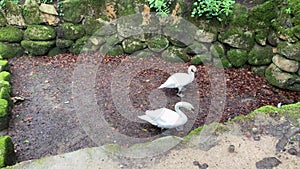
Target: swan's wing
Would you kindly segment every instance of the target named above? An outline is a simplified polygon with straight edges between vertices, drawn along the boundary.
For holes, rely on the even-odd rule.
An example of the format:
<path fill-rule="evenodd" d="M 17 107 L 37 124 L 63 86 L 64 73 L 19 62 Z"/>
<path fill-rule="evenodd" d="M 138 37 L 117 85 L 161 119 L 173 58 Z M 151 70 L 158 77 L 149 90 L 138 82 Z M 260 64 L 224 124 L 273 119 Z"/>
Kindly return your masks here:
<path fill-rule="evenodd" d="M 189 75 L 185 73 L 176 73 L 174 74 L 167 79 L 165 83 L 164 83 L 158 88 L 176 88 L 184 86 L 193 81 L 192 77 Z"/>
<path fill-rule="evenodd" d="M 173 124 L 177 124 L 179 117 L 179 115 L 175 112 L 169 109 L 165 108 L 159 108 L 161 109 L 153 110 L 148 110 L 144 113 L 147 115 L 139 116 L 138 116 L 139 118 L 149 122 L 150 123 L 159 127 L 164 128 L 173 128 L 171 127 L 175 125 Z"/>

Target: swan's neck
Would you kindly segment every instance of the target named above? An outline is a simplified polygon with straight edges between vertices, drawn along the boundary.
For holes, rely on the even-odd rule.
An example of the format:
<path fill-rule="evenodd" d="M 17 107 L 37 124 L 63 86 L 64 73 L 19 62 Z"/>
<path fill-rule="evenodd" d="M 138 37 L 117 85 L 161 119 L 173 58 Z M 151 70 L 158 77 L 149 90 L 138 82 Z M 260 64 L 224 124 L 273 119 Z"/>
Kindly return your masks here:
<path fill-rule="evenodd" d="M 195 77 L 195 73 L 191 71 L 193 70 L 190 70 L 192 69 L 188 70 L 188 75 L 191 77 L 192 81 L 193 81 Z"/>
<path fill-rule="evenodd" d="M 180 116 L 182 121 L 187 121 L 187 117 L 180 109 L 180 107 L 184 107 L 181 105 L 176 104 L 175 106 L 175 110 Z"/>

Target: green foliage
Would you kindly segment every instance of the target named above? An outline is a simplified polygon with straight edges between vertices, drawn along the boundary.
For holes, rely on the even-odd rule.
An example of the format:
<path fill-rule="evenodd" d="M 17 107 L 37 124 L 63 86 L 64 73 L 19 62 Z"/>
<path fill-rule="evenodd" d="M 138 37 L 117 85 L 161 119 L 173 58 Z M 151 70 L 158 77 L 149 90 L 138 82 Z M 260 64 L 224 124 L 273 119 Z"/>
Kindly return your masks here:
<path fill-rule="evenodd" d="M 197 0 L 197 1 L 193 3 L 194 8 L 193 8 L 191 16 L 193 17 L 197 16 L 195 15 L 201 16 L 205 15 L 207 18 L 211 18 L 216 17 L 219 21 L 223 21 L 222 20 L 220 17 L 221 14 L 225 14 L 227 17 L 231 12 L 232 14 L 232 8 L 234 7 L 235 1 L 233 0 Z"/>
<path fill-rule="evenodd" d="M 50 4 L 54 2 L 54 0 L 40 0 L 41 4 L 42 3 Z"/>
<path fill-rule="evenodd" d="M 170 12 L 169 6 L 171 3 L 171 1 L 169 0 L 147 0 L 150 5 L 150 8 L 155 8 L 158 15 L 160 15 L 164 17 L 168 15 Z"/>
<path fill-rule="evenodd" d="M 5 0 L 0 0 L 0 10 L 5 7 L 6 3 L 5 5 Z M 12 2 L 16 4 L 18 4 L 20 0 L 9 0 Z"/>

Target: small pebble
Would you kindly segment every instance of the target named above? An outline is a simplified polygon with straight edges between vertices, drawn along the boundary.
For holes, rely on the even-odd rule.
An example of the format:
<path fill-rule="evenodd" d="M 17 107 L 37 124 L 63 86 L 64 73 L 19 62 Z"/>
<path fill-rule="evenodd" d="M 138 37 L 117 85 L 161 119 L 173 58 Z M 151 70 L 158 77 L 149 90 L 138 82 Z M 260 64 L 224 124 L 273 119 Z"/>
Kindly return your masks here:
<path fill-rule="evenodd" d="M 253 135 L 253 139 L 256 141 L 260 141 L 261 137 L 259 135 L 255 135 L 254 137 Z"/>
<path fill-rule="evenodd" d="M 254 127 L 253 129 L 252 127 L 252 132 L 254 135 L 258 134 L 258 128 Z"/>
<path fill-rule="evenodd" d="M 289 150 L 288 148 L 288 153 L 292 155 L 297 155 L 297 150 L 294 148 L 290 148 Z"/>
<path fill-rule="evenodd" d="M 247 131 L 247 132 L 244 133 L 244 135 L 248 138 L 252 137 L 251 136 L 251 133 Z"/>
<path fill-rule="evenodd" d="M 235 151 L 235 146 L 234 145 L 230 145 L 228 149 L 229 152 L 232 153 Z"/>

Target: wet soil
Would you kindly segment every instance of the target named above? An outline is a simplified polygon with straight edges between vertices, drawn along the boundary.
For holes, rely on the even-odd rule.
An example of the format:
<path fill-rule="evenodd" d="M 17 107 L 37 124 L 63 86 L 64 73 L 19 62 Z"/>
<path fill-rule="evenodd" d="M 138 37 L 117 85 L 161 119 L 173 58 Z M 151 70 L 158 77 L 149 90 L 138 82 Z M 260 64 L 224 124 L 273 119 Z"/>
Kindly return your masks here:
<path fill-rule="evenodd" d="M 143 138 L 151 140 L 162 135 L 173 135 L 184 136 L 191 130 L 204 124 L 216 121 L 224 122 L 238 115 L 246 115 L 256 108 L 266 105 L 288 104 L 300 101 L 300 93 L 279 89 L 268 84 L 264 77 L 259 76 L 246 67 L 238 69 L 217 69 L 209 64 L 197 66 L 198 71 L 195 76 L 195 82 L 187 86 L 183 98 L 176 97 L 177 89 L 166 89 L 158 90 L 157 87 L 161 84 L 174 72 L 186 72 L 189 65 L 185 63 L 168 63 L 156 56 L 145 59 L 136 60 L 130 56 L 123 55 L 118 57 L 102 56 L 98 54 L 92 55 L 80 56 L 69 54 L 64 54 L 51 57 L 31 57 L 25 56 L 10 59 L 12 77 L 13 97 L 18 96 L 25 97 L 24 101 L 17 102 L 13 108 L 8 133 L 13 139 L 17 153 L 18 161 L 22 161 L 39 158 L 45 156 L 59 154 L 89 147 L 98 146 L 104 143 L 116 143 L 128 147 L 129 143 L 110 138 L 110 135 L 101 135 L 101 131 L 110 130 L 134 138 Z M 143 114 L 145 110 L 158 108 L 163 106 L 174 110 L 174 104 L 179 101 L 188 101 L 195 106 L 195 113 L 185 111 L 189 119 L 183 131 L 169 130 L 162 130 L 138 119 L 137 116 Z M 86 111 L 78 112 L 78 106 L 85 107 L 79 111 L 90 108 L 85 102 L 81 103 L 73 86 L 82 87 L 77 83 L 76 78 L 83 79 L 80 81 L 88 87 L 90 83 L 94 86 L 89 89 L 82 89 L 85 94 L 80 96 L 95 103 L 97 111 L 90 115 Z M 97 119 L 97 115 L 103 117 L 108 125 L 108 128 L 102 128 L 94 120 L 91 125 L 103 142 L 98 142 L 86 127 L 87 122 L 82 120 L 78 113 L 85 114 L 89 120 Z M 83 77 L 77 74 L 79 70 L 85 71 L 84 67 L 88 67 L 92 63 L 97 66 L 95 76 Z M 93 91 L 91 96 L 88 90 Z"/>

